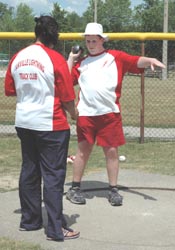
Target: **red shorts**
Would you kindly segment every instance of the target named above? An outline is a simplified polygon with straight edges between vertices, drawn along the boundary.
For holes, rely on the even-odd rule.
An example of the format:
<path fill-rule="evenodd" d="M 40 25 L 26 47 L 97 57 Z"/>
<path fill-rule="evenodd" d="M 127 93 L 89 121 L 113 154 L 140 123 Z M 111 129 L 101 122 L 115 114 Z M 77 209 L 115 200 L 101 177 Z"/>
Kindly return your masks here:
<path fill-rule="evenodd" d="M 119 113 L 111 113 L 107 114 L 98 116 L 82 116 L 78 117 L 77 124 L 77 130 L 78 142 L 84 141 L 85 140 L 89 142 L 91 144 L 97 143 L 97 145 L 104 147 L 117 147 L 122 145 L 125 144 L 125 139 L 123 131 L 122 124 L 121 114 Z"/>

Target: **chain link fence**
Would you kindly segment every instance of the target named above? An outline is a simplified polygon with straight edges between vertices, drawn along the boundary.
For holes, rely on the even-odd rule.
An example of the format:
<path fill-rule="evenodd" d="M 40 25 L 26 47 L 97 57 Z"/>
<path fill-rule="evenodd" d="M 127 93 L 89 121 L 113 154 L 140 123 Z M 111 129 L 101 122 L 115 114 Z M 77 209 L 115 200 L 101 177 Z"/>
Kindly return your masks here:
<path fill-rule="evenodd" d="M 123 84 L 121 102 L 122 113 L 124 130 L 126 139 L 136 139 L 142 142 L 145 140 L 171 140 L 169 141 L 175 140 L 175 72 L 175 58 L 173 62 L 173 54 L 175 50 L 170 46 L 167 52 L 168 58 L 165 72 L 159 69 L 154 72 L 147 68 L 142 76 L 127 74 L 124 79 Z M 4 78 L 8 62 L 12 54 L 9 48 L 9 54 L 0 54 L 0 135 L 16 134 L 15 133 L 14 125 L 15 115 L 16 97 L 5 97 L 4 92 Z M 144 42 L 144 51 L 142 50 L 143 42 L 131 41 L 134 48 L 135 48 L 134 53 L 138 55 L 143 55 L 157 58 L 162 61 L 160 54 L 162 54 L 163 45 L 162 41 L 154 42 L 156 41 L 148 41 Z M 74 137 L 76 134 L 76 125 L 70 121 L 71 127 L 71 133 Z M 70 43 L 66 41 L 62 41 L 63 49 L 62 54 L 66 56 L 65 52 L 66 46 Z M 132 54 L 132 50 L 127 52 Z M 113 49 L 118 49 L 117 47 L 113 47 Z M 10 40 L 6 41 L 10 44 Z M 147 46 L 148 42 L 150 46 Z"/>

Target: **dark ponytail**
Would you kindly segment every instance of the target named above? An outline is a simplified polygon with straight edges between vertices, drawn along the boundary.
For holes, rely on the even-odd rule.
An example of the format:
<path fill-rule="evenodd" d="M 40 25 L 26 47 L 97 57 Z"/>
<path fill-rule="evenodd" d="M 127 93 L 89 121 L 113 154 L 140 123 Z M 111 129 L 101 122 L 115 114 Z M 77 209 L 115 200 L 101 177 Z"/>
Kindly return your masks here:
<path fill-rule="evenodd" d="M 51 44 L 56 45 L 58 41 L 58 25 L 56 21 L 53 17 L 49 16 L 42 16 L 38 17 L 35 17 L 34 21 L 36 22 L 35 31 L 36 40 L 38 37 L 39 39 L 44 45 L 48 46 Z"/>

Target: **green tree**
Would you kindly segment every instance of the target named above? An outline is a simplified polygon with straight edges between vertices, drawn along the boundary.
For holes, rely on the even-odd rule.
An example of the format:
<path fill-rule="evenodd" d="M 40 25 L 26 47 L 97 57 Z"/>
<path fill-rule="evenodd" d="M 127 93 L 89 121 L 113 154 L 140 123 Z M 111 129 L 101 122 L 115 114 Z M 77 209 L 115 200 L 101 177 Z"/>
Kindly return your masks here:
<path fill-rule="evenodd" d="M 65 32 L 82 32 L 84 29 L 84 27 L 82 27 L 82 22 L 83 18 L 78 15 L 77 13 L 73 12 L 69 13 L 67 13 L 66 17 L 65 17 L 67 21 L 67 26 L 65 30 Z M 77 44 L 84 46 L 84 42 L 80 41 L 70 40 L 66 41 L 63 42 L 65 42 L 64 47 L 65 51 L 64 52 L 65 57 L 67 58 L 69 53 L 70 53 L 71 47 Z"/>
<path fill-rule="evenodd" d="M 70 13 L 62 9 L 59 5 L 60 4 L 55 3 L 53 7 L 54 7 L 52 12 L 51 15 L 57 20 L 59 27 L 59 33 L 74 32 L 80 32 L 80 23 L 82 22 L 82 18 L 77 14 L 74 12 Z M 61 41 L 61 39 L 58 43 L 57 47 L 55 49 L 59 51 L 61 53 L 66 57 L 67 57 L 71 49 L 71 48 L 75 43 L 75 41 Z"/>
<path fill-rule="evenodd" d="M 14 30 L 13 16 L 13 12 L 14 8 L 10 7 L 9 8 L 7 4 L 4 4 L 0 2 L 0 30 L 3 32 L 10 32 Z M 9 54 L 9 47 L 10 41 L 7 42 L 6 40 L 0 40 L 0 53 L 5 54 Z M 10 54 L 8 57 L 10 58 Z"/>
<path fill-rule="evenodd" d="M 26 4 L 22 3 L 17 6 L 16 14 L 14 19 L 14 23 L 16 31 L 25 32 L 33 32 L 34 26 L 34 19 L 33 10 Z"/>
<path fill-rule="evenodd" d="M 107 1 L 102 0 L 98 0 L 97 3 L 97 22 L 101 23 L 103 25 L 105 32 L 123 32 L 127 31 L 130 24 L 132 15 L 131 4 L 130 0 L 105 0 Z M 89 5 L 86 11 L 85 11 L 83 15 L 83 19 L 84 25 L 89 22 L 93 22 L 94 20 L 94 0 L 89 0 Z"/>
<path fill-rule="evenodd" d="M 14 25 L 14 30 L 17 32 L 33 32 L 34 28 L 34 19 L 33 10 L 27 5 L 22 3 L 18 5 L 15 13 L 14 14 L 14 20 L 13 18 Z M 18 51 L 19 50 L 29 45 L 33 41 L 29 40 L 20 40 L 22 41 L 16 40 L 12 40 L 10 44 L 11 49 L 11 53 L 12 55 Z"/>
<path fill-rule="evenodd" d="M 53 12 L 52 10 L 51 15 L 55 18 L 58 23 L 59 27 L 59 32 L 65 32 L 67 25 L 67 18 L 66 20 L 67 11 L 66 11 L 63 9 L 61 7 L 58 3 L 54 3 L 53 8 Z"/>
<path fill-rule="evenodd" d="M 90 22 L 93 22 L 94 20 L 94 0 L 89 0 L 89 5 L 87 9 L 83 14 L 83 26 L 85 27 L 86 24 Z M 97 12 L 99 15 L 99 5 L 101 9 L 103 5 L 103 2 L 100 0 L 96 3 L 98 3 L 97 6 L 98 4 L 97 8 Z"/>
<path fill-rule="evenodd" d="M 144 2 L 135 8 L 133 14 L 133 28 L 135 31 L 142 32 L 163 32 L 164 12 L 164 0 L 144 0 Z M 158 59 L 162 60 L 162 41 L 158 41 L 154 40 L 155 41 L 146 41 L 145 44 L 145 51 L 147 56 L 157 57 Z M 175 16 L 174 18 L 175 5 L 175 2 L 173 1 L 169 1 L 169 27 L 168 31 L 172 33 L 175 28 L 174 27 Z M 174 53 L 171 52 L 174 51 L 175 53 L 174 42 L 170 41 L 168 43 L 168 47 L 170 52 L 168 52 L 169 56 L 168 57 L 170 61 L 173 55 L 174 58 Z M 155 49 L 155 48 L 159 48 L 160 49 Z"/>
<path fill-rule="evenodd" d="M 3 31 L 13 31 L 14 27 L 13 20 L 13 14 L 14 8 L 12 7 L 8 7 L 8 5 L 6 4 L 4 4 L 0 2 L 0 30 Z"/>
<path fill-rule="evenodd" d="M 168 32 L 173 32 L 174 34 L 175 30 L 175 14 L 174 16 L 175 10 L 175 1 L 169 1 L 169 5 L 168 16 Z"/>
<path fill-rule="evenodd" d="M 100 19 L 103 24 L 103 25 L 108 32 L 127 32 L 130 25 L 132 15 L 132 11 L 130 7 L 130 0 L 106 0 L 104 4 L 104 12 Z"/>
<path fill-rule="evenodd" d="M 136 29 L 135 31 L 146 32 L 163 32 L 163 13 L 164 15 L 163 8 L 163 4 L 164 0 L 144 0 L 144 2 L 136 7 L 134 11 L 135 12 L 135 16 L 132 17 L 136 20 L 137 20 L 137 24 Z"/>
<path fill-rule="evenodd" d="M 65 31 L 68 32 L 79 32 L 83 31 L 82 27 L 80 26 L 82 26 L 82 22 L 83 18 L 78 15 L 77 13 L 73 12 L 71 13 L 67 13 L 66 17 L 67 21 L 67 26 Z"/>
<path fill-rule="evenodd" d="M 52 10 L 51 14 L 56 20 L 58 24 L 59 33 L 61 33 L 65 32 L 67 25 L 67 21 L 66 17 L 67 13 L 66 11 L 62 9 L 60 5 L 56 3 L 54 3 L 53 8 L 53 12 Z M 54 48 L 57 50 L 61 53 L 65 55 L 65 42 L 60 40 L 59 39 L 58 45 Z"/>
<path fill-rule="evenodd" d="M 163 32 L 163 16 L 164 0 L 143 0 L 143 2 L 133 9 L 131 9 L 131 0 L 97 0 L 97 22 L 101 23 L 104 28 L 104 32 Z M 16 9 L 0 2 L 0 31 L 21 31 L 25 32 L 29 31 L 33 31 L 34 25 L 34 19 L 33 10 L 25 4 L 19 4 Z M 87 9 L 81 17 L 74 12 L 70 13 L 61 8 L 58 3 L 54 3 L 51 14 L 57 21 L 59 25 L 59 32 L 84 32 L 85 27 L 88 22 L 94 22 L 94 0 L 89 0 L 89 4 Z M 108 48 L 121 49 L 133 54 L 138 54 L 140 51 L 139 41 L 110 41 L 106 44 Z M 13 40 L 8 43 L 4 40 L 0 40 L 0 50 L 3 51 L 8 52 L 10 46 L 11 54 L 24 47 L 32 41 L 30 40 Z M 158 57 L 161 60 L 162 51 L 154 48 L 162 48 L 162 41 L 145 41 L 145 47 L 146 55 Z M 56 49 L 58 50 L 67 57 L 68 54 L 71 48 L 75 43 L 78 43 L 84 47 L 84 42 L 71 40 L 67 41 L 62 41 L 60 40 Z M 175 32 L 175 24 L 174 26 L 175 18 L 175 1 L 169 1 L 169 25 L 168 32 Z M 168 43 L 170 60 L 174 60 L 175 48 L 174 41 L 169 41 Z"/>

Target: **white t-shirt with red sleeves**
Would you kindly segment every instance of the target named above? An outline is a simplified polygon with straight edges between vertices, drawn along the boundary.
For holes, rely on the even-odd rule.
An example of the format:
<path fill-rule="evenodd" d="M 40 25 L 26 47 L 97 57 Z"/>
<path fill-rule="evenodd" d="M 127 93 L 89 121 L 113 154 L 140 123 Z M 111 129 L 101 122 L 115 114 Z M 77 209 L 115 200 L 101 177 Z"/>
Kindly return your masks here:
<path fill-rule="evenodd" d="M 120 106 L 119 101 L 121 94 L 121 90 L 123 77 L 126 72 L 130 72 L 138 74 L 144 70 L 137 67 L 137 63 L 139 56 L 130 55 L 122 51 L 112 50 L 107 50 L 97 55 L 89 55 L 78 62 L 74 67 L 72 71 L 72 76 L 74 84 L 79 84 L 80 88 L 78 104 L 77 107 L 79 112 L 79 116 L 95 116 L 102 115 L 114 112 L 119 114 L 120 110 Z"/>
<path fill-rule="evenodd" d="M 67 121 L 66 114 L 62 107 L 62 102 L 68 102 L 75 99 L 75 95 L 71 78 L 66 61 L 59 53 L 41 44 L 36 43 L 27 47 L 19 52 L 12 58 L 8 67 L 5 79 L 5 95 L 10 96 L 17 95 L 17 100 L 16 109 L 15 126 L 29 129 L 42 131 L 63 130 L 68 129 L 69 125 Z"/>

